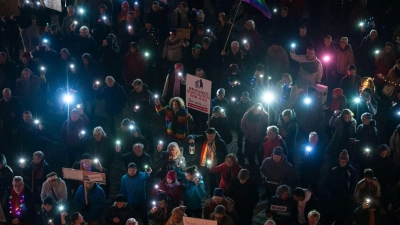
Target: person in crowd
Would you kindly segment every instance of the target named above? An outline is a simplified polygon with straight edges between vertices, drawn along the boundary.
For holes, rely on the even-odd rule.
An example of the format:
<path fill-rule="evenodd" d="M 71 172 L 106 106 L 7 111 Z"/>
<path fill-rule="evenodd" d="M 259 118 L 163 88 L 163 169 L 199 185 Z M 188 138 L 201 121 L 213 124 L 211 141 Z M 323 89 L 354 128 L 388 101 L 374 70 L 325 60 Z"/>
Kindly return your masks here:
<path fill-rule="evenodd" d="M 126 118 L 124 119 L 123 119 L 117 132 L 117 141 L 119 141 L 119 146 L 121 147 L 122 153 L 126 153 L 131 151 L 132 146 L 136 143 L 140 143 L 144 144 L 144 149 L 146 152 L 149 151 L 148 143 L 147 139 L 143 136 L 140 130 L 136 124 L 132 119 L 132 121 L 127 118 Z"/>
<path fill-rule="evenodd" d="M 378 49 L 375 53 L 375 63 L 376 69 L 374 75 L 374 82 L 377 87 L 378 91 L 380 91 L 384 85 L 384 81 L 382 79 L 382 75 L 387 75 L 389 72 L 392 67 L 393 69 L 393 65 L 395 65 L 398 58 L 395 49 L 394 51 L 394 46 L 392 42 L 387 42 L 382 52 L 381 53 Z M 381 74 L 380 76 L 377 74 Z"/>
<path fill-rule="evenodd" d="M 31 189 L 34 194 L 36 202 L 41 203 L 41 199 L 40 197 L 43 183 L 46 181 L 46 175 L 50 173 L 52 170 L 51 168 L 44 158 L 44 154 L 40 151 L 37 151 L 33 153 L 32 161 L 30 162 L 28 166 L 26 166 L 25 161 L 20 161 L 20 166 L 23 170 L 23 173 L 26 178 L 27 182 L 29 182 Z"/>
<path fill-rule="evenodd" d="M 395 222 L 393 223 L 399 222 L 399 220 L 397 212 L 399 209 L 399 205 L 397 204 L 400 200 L 400 182 L 399 180 L 392 190 L 388 193 L 387 200 L 384 202 L 383 207 L 386 210 L 388 219 L 389 219 L 389 222 Z"/>
<path fill-rule="evenodd" d="M 299 28 L 299 33 L 295 35 L 295 37 L 293 43 L 295 44 L 296 48 L 296 54 L 305 55 L 307 51 L 308 48 L 313 47 L 313 42 L 309 35 L 307 35 L 307 28 L 305 25 L 301 25 Z"/>
<path fill-rule="evenodd" d="M 183 64 L 181 63 L 175 63 L 174 65 L 174 69 L 169 70 L 165 82 L 162 94 L 163 101 L 167 101 L 172 98 L 175 97 L 185 96 L 185 83 L 185 75 L 184 71 L 185 69 Z M 158 100 L 157 97 L 156 100 Z"/>
<path fill-rule="evenodd" d="M 45 135 L 45 130 L 40 121 L 36 124 L 32 117 L 32 113 L 29 111 L 24 111 L 22 115 L 23 120 L 17 127 L 15 137 L 15 145 L 22 155 L 18 156 L 20 157 L 27 156 L 35 152 L 38 147 L 42 147 L 42 139 Z"/>
<path fill-rule="evenodd" d="M 7 160 L 5 155 L 0 153 L 0 197 L 1 195 L 0 199 L 2 199 L 7 189 L 12 185 L 12 181 L 14 176 L 14 173 L 10 166 L 7 165 Z"/>
<path fill-rule="evenodd" d="M 148 216 L 153 219 L 152 225 L 165 225 L 168 220 L 171 217 L 173 208 L 173 203 L 171 203 L 171 200 L 166 193 L 162 192 L 161 192 L 157 194 L 156 199 L 155 205 L 153 201 L 153 206 L 151 210 L 149 211 Z"/>
<path fill-rule="evenodd" d="M 354 101 L 351 107 L 351 108 L 355 114 L 355 118 L 359 119 L 364 112 L 368 112 L 374 116 L 377 114 L 378 108 L 378 101 L 376 96 L 373 90 L 369 88 L 366 88 L 361 91 L 360 98 L 359 98 Z"/>
<path fill-rule="evenodd" d="M 377 30 L 373 29 L 372 29 L 367 36 L 363 38 L 359 47 L 355 58 L 357 65 L 359 65 L 359 72 L 363 77 L 368 76 L 372 76 L 372 73 L 375 69 L 374 60 L 375 62 L 374 53 L 376 50 L 381 48 L 381 42 L 379 37 L 378 39 L 378 34 Z"/>
<path fill-rule="evenodd" d="M 357 140 L 358 150 L 359 153 L 364 152 L 365 156 L 367 157 L 362 157 L 364 162 L 361 163 L 361 171 L 365 168 L 370 166 L 371 162 L 372 161 L 368 159 L 371 158 L 370 154 L 374 156 L 374 153 L 370 153 L 371 149 L 374 151 L 377 149 L 379 142 L 379 134 L 378 130 L 376 126 L 376 122 L 373 118 L 372 120 L 372 116 L 370 113 L 366 112 L 361 115 L 361 119 L 362 123 L 357 128 L 355 135 L 355 139 Z"/>
<path fill-rule="evenodd" d="M 246 72 L 245 63 L 245 55 L 244 53 L 240 48 L 239 42 L 235 41 L 232 41 L 231 44 L 231 51 L 227 51 L 227 52 L 223 49 L 221 52 L 222 59 L 223 69 L 226 69 L 231 66 L 229 65 L 236 64 L 238 68 L 236 71 L 241 71 Z"/>
<path fill-rule="evenodd" d="M 354 196 L 355 200 L 358 205 L 362 205 L 364 201 L 370 203 L 370 208 L 378 208 L 380 204 L 381 200 L 381 187 L 377 178 L 375 176 L 374 178 L 374 173 L 372 169 L 369 168 L 364 170 L 364 179 L 361 179 L 357 184 L 355 188 Z"/>
<path fill-rule="evenodd" d="M 186 215 L 191 217 L 198 218 L 202 218 L 202 206 L 201 204 L 202 200 L 205 196 L 205 189 L 203 179 L 203 177 L 198 173 L 197 166 L 193 165 L 186 168 L 185 173 L 177 167 L 174 168 L 174 170 L 177 174 L 178 178 L 182 179 L 183 184 L 184 182 L 185 188 L 184 199 L 184 203 L 187 207 L 186 211 Z M 174 214 L 174 210 L 172 216 L 172 218 Z"/>
<path fill-rule="evenodd" d="M 335 221 L 340 224 L 344 222 L 351 213 L 352 209 L 352 197 L 354 193 L 354 189 L 356 185 L 356 174 L 354 168 L 350 162 L 349 155 L 347 150 L 343 150 L 339 155 L 339 161 L 336 166 L 333 167 L 328 177 L 328 185 L 330 197 L 332 200 L 332 214 L 336 217 Z"/>
<path fill-rule="evenodd" d="M 23 178 L 20 176 L 14 176 L 12 183 L 12 187 L 8 188 L 5 194 L 5 198 L 2 204 L 2 209 L 6 220 L 8 224 L 28 224 L 31 222 L 36 220 L 37 216 L 35 208 L 35 199 L 34 194 L 28 186 L 24 182 Z M 22 203 L 25 207 L 19 207 Z"/>
<path fill-rule="evenodd" d="M 100 65 L 102 65 L 102 69 L 101 73 L 104 77 L 110 74 L 120 74 L 121 72 L 121 67 L 119 66 L 116 69 L 115 65 L 122 65 L 119 56 L 121 50 L 116 38 L 115 34 L 111 33 L 110 33 L 104 38 L 106 39 L 101 39 L 102 41 L 101 45 L 98 50 L 98 54 Z"/>
<path fill-rule="evenodd" d="M 218 14 L 218 20 L 217 22 L 214 26 L 212 30 L 216 35 L 218 37 L 217 42 L 217 51 L 220 52 L 223 50 L 225 42 L 229 37 L 229 31 L 232 29 L 233 25 L 231 21 L 230 20 L 229 15 L 227 15 L 223 12 L 220 11 Z"/>
<path fill-rule="evenodd" d="M 399 90 L 398 85 L 398 79 L 400 76 L 400 60 L 399 58 L 396 62 L 396 64 L 389 70 L 388 74 L 383 74 L 381 73 L 376 75 L 379 77 L 384 81 L 385 85 L 382 91 L 383 94 L 389 97 L 396 97 L 397 94 Z"/>
<path fill-rule="evenodd" d="M 246 92 L 242 92 L 241 97 L 239 102 L 234 105 L 234 119 L 235 129 L 237 133 L 237 149 L 236 155 L 238 159 L 239 164 L 244 165 L 244 160 L 245 156 L 242 149 L 243 147 L 243 141 L 244 133 L 241 129 L 241 121 L 244 115 L 250 107 L 252 107 L 255 103 L 254 101 L 249 98 L 249 92 L 245 91 Z"/>
<path fill-rule="evenodd" d="M 203 134 L 199 135 L 192 134 L 187 137 L 189 144 L 192 144 L 196 142 L 201 143 L 202 145 L 200 153 L 200 158 L 199 160 L 201 168 L 209 168 L 220 164 L 225 161 L 225 157 L 228 153 L 227 149 L 226 144 L 219 134 L 215 129 L 210 127 Z M 210 194 L 217 186 L 217 177 L 214 173 L 209 174 L 210 184 Z"/>
<path fill-rule="evenodd" d="M 336 47 L 331 35 L 326 35 L 323 42 L 318 50 L 318 56 L 320 59 L 324 59 L 324 66 L 323 64 L 324 70 L 324 79 L 325 83 L 330 87 L 328 88 L 336 88 L 332 86 L 331 87 L 330 80 L 331 82 L 333 77 L 331 77 L 335 74 L 336 56 Z"/>
<path fill-rule="evenodd" d="M 289 60 L 287 52 L 285 50 L 279 43 L 283 43 L 276 39 L 277 38 L 273 39 L 272 46 L 268 47 L 265 58 L 265 64 L 267 68 L 267 69 L 266 73 L 271 75 L 273 80 L 276 81 L 279 77 L 282 74 L 286 72 L 289 66 Z"/>
<path fill-rule="evenodd" d="M 197 27 L 197 33 L 193 38 L 192 43 L 192 47 L 195 47 L 196 44 L 199 44 L 201 47 L 202 42 L 205 37 L 209 38 L 210 42 L 211 43 L 216 41 L 217 39 L 213 32 L 209 30 L 205 31 L 204 25 L 202 24 L 198 24 Z"/>
<path fill-rule="evenodd" d="M 174 27 L 170 30 L 170 34 L 169 36 L 165 41 L 162 54 L 162 57 L 165 61 L 167 66 L 168 65 L 172 63 L 174 64 L 180 62 L 183 58 L 183 48 L 189 46 L 189 42 L 185 40 L 182 40 L 177 37 L 177 31 Z"/>
<path fill-rule="evenodd" d="M 145 172 L 149 170 L 152 166 L 152 164 L 151 157 L 145 152 L 144 151 L 144 145 L 141 143 L 135 143 L 132 148 L 132 152 L 127 152 L 129 153 L 123 154 L 121 152 L 121 146 L 117 144 L 115 148 L 116 152 L 116 159 L 117 159 L 124 162 L 126 166 L 127 165 L 128 165 L 132 162 L 134 162 L 136 167 L 135 169 L 141 172 Z"/>
<path fill-rule="evenodd" d="M 285 185 L 279 185 L 276 189 L 275 195 L 271 197 L 269 201 L 268 202 L 265 212 L 268 218 L 273 218 L 277 225 L 293 224 L 292 223 L 292 216 L 294 216 L 293 211 L 293 200 L 291 196 L 291 190 L 289 186 Z"/>
<path fill-rule="evenodd" d="M 157 145 L 157 150 L 160 154 L 159 158 L 163 160 L 162 166 L 159 171 L 158 175 L 161 179 L 165 179 L 166 176 L 168 172 L 172 170 L 175 166 L 179 166 L 182 170 L 185 170 L 186 166 L 186 162 L 182 152 L 181 151 L 178 144 L 174 142 L 169 143 L 167 147 L 167 151 L 162 151 L 163 147 L 163 142 L 162 142 Z"/>
<path fill-rule="evenodd" d="M 237 217 L 238 224 L 252 224 L 253 212 L 254 207 L 257 205 L 259 196 L 258 191 L 258 187 L 257 183 L 253 180 L 249 178 L 249 171 L 246 169 L 241 169 L 238 174 L 237 178 L 233 179 L 233 180 L 230 186 L 229 194 L 230 198 L 234 200 L 235 204 L 235 208 L 237 212 L 238 218 Z"/>
<path fill-rule="evenodd" d="M 73 31 L 69 33 L 69 37 L 71 45 L 71 52 L 74 53 L 73 55 L 77 58 L 81 56 L 85 53 L 89 54 L 96 59 L 97 59 L 97 47 L 95 39 L 91 36 L 89 32 L 89 28 L 86 26 L 81 26 L 79 29 L 79 35 L 74 33 L 76 29 L 77 24 L 76 26 L 73 22 L 70 26 L 70 30 Z"/>
<path fill-rule="evenodd" d="M 171 16 L 171 27 L 174 28 L 189 28 L 189 23 L 191 19 L 192 16 L 191 11 L 188 7 L 187 3 L 185 2 L 180 2 L 178 6 L 173 12 Z"/>
<path fill-rule="evenodd" d="M 57 203 L 55 203 L 52 197 L 48 196 L 44 199 L 43 204 L 40 210 L 40 223 L 41 225 L 54 224 L 60 224 L 61 222 L 61 217 L 59 214 L 59 212 L 57 207 Z"/>
<path fill-rule="evenodd" d="M 273 151 L 276 146 L 280 146 L 283 150 L 285 155 L 289 155 L 288 148 L 286 142 L 279 133 L 279 128 L 275 126 L 268 126 L 267 129 L 266 135 L 262 143 L 259 148 L 257 156 L 259 161 L 259 162 L 263 162 L 265 158 L 271 157 Z M 289 154 L 293 154 L 292 152 Z"/>
<path fill-rule="evenodd" d="M 149 12 L 147 15 L 147 20 L 151 22 L 151 23 L 154 27 L 155 28 L 159 30 L 163 41 L 166 37 L 167 39 L 168 29 L 168 13 L 170 6 L 168 2 L 169 1 L 164 0 L 160 1 L 153 1 Z"/>
<path fill-rule="evenodd" d="M 298 132 L 298 126 L 295 111 L 290 109 L 285 109 L 281 114 L 278 121 L 278 125 L 279 131 L 282 137 L 282 138 L 285 142 L 288 150 L 292 150 L 291 151 L 288 155 L 289 159 L 289 161 L 293 162 L 292 158 L 294 154 L 293 150 L 295 149 L 297 136 Z"/>
<path fill-rule="evenodd" d="M 325 133 L 329 136 L 327 137 L 331 139 L 334 129 L 333 127 L 329 126 L 329 119 L 330 119 L 336 110 L 341 111 L 346 108 L 348 107 L 348 102 L 343 90 L 340 88 L 335 88 L 332 92 L 332 98 L 325 109 L 325 118 L 324 125 L 326 125 L 325 129 Z"/>
<path fill-rule="evenodd" d="M 76 208 L 80 212 L 82 212 L 82 216 L 84 217 L 85 221 L 91 224 L 99 224 L 101 220 L 103 210 L 106 206 L 106 197 L 102 188 L 96 183 L 90 182 L 86 182 L 79 187 L 74 198 L 74 204 Z M 87 192 L 87 198 L 85 197 L 86 195 Z M 87 199 L 87 202 L 84 201 Z"/>
<path fill-rule="evenodd" d="M 227 145 L 231 143 L 233 138 L 229 126 L 230 128 L 230 123 L 225 113 L 225 109 L 224 109 L 219 106 L 214 106 L 212 115 L 210 119 L 207 123 L 208 126 L 211 127 L 215 128 L 218 132 Z"/>
<path fill-rule="evenodd" d="M 265 222 L 264 225 L 276 225 L 275 221 L 272 219 L 268 218 Z"/>
<path fill-rule="evenodd" d="M 381 192 L 383 193 L 387 193 L 391 188 L 394 184 L 393 174 L 394 168 L 394 164 L 392 159 L 390 155 L 390 150 L 389 146 L 385 144 L 380 144 L 382 145 L 379 145 L 376 152 L 377 152 L 376 156 L 373 163 L 372 162 L 371 168 L 374 172 L 375 177 L 378 179 L 381 187 Z"/>
<path fill-rule="evenodd" d="M 38 107 L 37 103 L 43 102 L 40 99 L 40 92 L 41 84 L 45 83 L 46 81 L 45 73 L 41 72 L 40 77 L 33 74 L 33 72 L 28 68 L 24 68 L 21 73 L 21 77 L 16 81 L 16 89 L 19 97 L 21 101 L 25 108 L 25 109 L 33 111 L 41 111 L 42 109 Z"/>
<path fill-rule="evenodd" d="M 128 203 L 139 216 L 141 219 L 144 225 L 149 225 L 147 214 L 146 199 L 146 182 L 150 177 L 152 171 L 150 167 L 146 172 L 141 172 L 136 168 L 138 168 L 134 162 L 130 162 L 128 166 L 127 173 L 122 177 L 121 182 L 120 193 L 125 196 L 127 196 Z"/>
<path fill-rule="evenodd" d="M 307 216 L 308 220 L 308 225 L 322 225 L 319 223 L 321 216 L 321 215 L 318 211 L 314 210 L 311 210 L 308 214 Z"/>
<path fill-rule="evenodd" d="M 126 20 L 118 23 L 116 26 L 116 32 L 118 43 L 120 43 L 120 48 L 121 46 L 120 53 L 123 58 L 130 50 L 129 44 L 133 42 L 138 42 L 140 38 L 140 34 L 138 33 L 140 29 L 140 25 L 137 15 L 138 14 L 133 11 L 128 11 L 127 13 Z"/>
<path fill-rule="evenodd" d="M 224 88 L 219 88 L 216 93 L 216 97 L 214 97 L 211 101 L 211 107 L 213 108 L 217 106 L 218 106 L 225 110 L 223 111 L 229 112 L 229 101 L 225 96 L 226 93 Z"/>
<path fill-rule="evenodd" d="M 60 204 L 60 205 L 68 200 L 68 194 L 66 185 L 65 181 L 58 177 L 56 172 L 52 172 L 46 175 L 47 180 L 43 183 L 41 191 L 41 200 L 44 204 L 47 198 L 51 198 L 56 204 Z"/>
<path fill-rule="evenodd" d="M 115 157 L 115 153 L 109 149 L 113 149 L 114 145 L 101 126 L 100 126 L 93 128 L 93 135 L 90 137 L 84 139 L 85 150 L 84 152 L 91 154 L 94 158 L 101 162 L 102 166 L 103 164 L 105 168 L 111 168 L 111 166 L 113 162 Z"/>
<path fill-rule="evenodd" d="M 301 64 L 300 65 L 300 66 L 298 74 L 298 78 L 296 81 L 298 87 L 305 89 L 315 86 L 315 83 L 321 83 L 321 81 L 323 73 L 323 69 L 321 61 L 316 57 L 315 51 L 313 47 L 308 47 L 307 50 L 306 55 L 298 55 L 294 52 L 294 48 L 291 49 L 290 55 L 293 60 Z"/>
<path fill-rule="evenodd" d="M 16 21 L 18 25 L 21 32 L 20 33 L 24 50 L 24 52 L 32 52 L 37 44 L 39 36 L 39 32 L 35 29 L 38 28 L 32 22 L 32 14 L 37 13 L 37 9 L 35 5 L 31 2 L 27 2 L 22 0 L 18 0 L 18 2 L 19 16 L 16 17 Z"/>
<path fill-rule="evenodd" d="M 68 157 L 69 161 L 69 165 L 75 162 L 76 154 L 81 154 L 82 152 L 83 143 L 82 141 L 83 135 L 86 127 L 89 122 L 89 120 L 85 113 L 84 113 L 82 108 L 77 109 L 72 109 L 68 120 L 64 121 L 61 132 L 62 137 L 65 142 L 67 146 Z"/>
<path fill-rule="evenodd" d="M 312 191 L 316 194 L 319 192 L 317 186 L 320 174 L 319 175 L 324 154 L 324 148 L 323 144 L 319 140 L 318 134 L 315 132 L 311 132 L 306 143 L 302 145 L 301 150 L 301 157 L 300 176 L 300 180 L 301 186 L 306 187 L 310 185 Z"/>
<path fill-rule="evenodd" d="M 213 213 L 210 214 L 209 219 L 212 220 L 217 221 L 217 225 L 234 225 L 234 221 L 226 212 L 226 207 L 223 205 L 217 205 L 214 210 Z"/>
<path fill-rule="evenodd" d="M 193 117 L 189 114 L 185 108 L 185 105 L 183 99 L 179 97 L 174 97 L 169 100 L 169 104 L 163 108 L 158 98 L 155 101 L 155 106 L 157 113 L 161 116 L 165 116 L 165 120 L 167 128 L 166 134 L 168 135 L 168 139 L 182 140 L 186 138 L 186 123 L 193 121 Z"/>
<path fill-rule="evenodd" d="M 72 213 L 70 217 L 71 225 L 80 225 L 85 224 L 84 218 L 79 212 L 76 212 Z M 67 212 L 63 212 L 61 216 L 62 217 L 61 222 L 62 225 L 68 224 L 66 222 L 66 221 L 65 217 L 67 216 Z"/>
<path fill-rule="evenodd" d="M 245 87 L 246 84 L 247 86 L 249 82 L 246 80 L 249 80 L 246 75 L 239 67 L 237 64 L 230 64 L 228 69 L 226 70 L 222 76 L 220 81 L 220 85 L 227 91 L 227 95 L 230 96 L 238 96 L 244 91 Z"/>
<path fill-rule="evenodd" d="M 128 2 L 127 1 L 123 1 L 121 5 L 121 11 L 117 16 L 117 22 L 119 23 L 126 20 L 127 14 L 131 9 L 131 8 Z"/>
<path fill-rule="evenodd" d="M 245 28 L 241 36 L 241 39 L 245 42 L 250 44 L 250 46 L 254 46 L 257 48 L 254 48 L 253 53 L 254 51 L 254 55 L 258 57 L 260 53 L 260 50 L 259 45 L 261 48 L 261 41 L 260 36 L 258 32 L 255 28 L 255 24 L 254 20 L 247 20 L 245 24 Z"/>
<path fill-rule="evenodd" d="M 129 46 L 129 51 L 126 55 L 124 59 L 124 75 L 125 85 L 129 87 L 134 85 L 133 82 L 137 79 L 144 81 L 147 81 L 147 77 L 145 77 L 146 73 L 147 62 L 138 45 L 136 42 L 131 42 Z"/>
<path fill-rule="evenodd" d="M 5 74 L 7 82 L 8 87 L 13 91 L 15 91 L 15 82 L 18 76 L 18 72 L 17 65 L 14 61 L 12 61 L 8 54 L 5 52 L 0 52 L 0 69 L 2 69 Z"/>
<path fill-rule="evenodd" d="M 171 216 L 168 220 L 166 224 L 183 224 L 183 217 L 187 215 L 185 213 L 187 209 L 187 207 L 183 205 L 181 205 L 179 206 L 174 208 L 171 213 Z"/>
<path fill-rule="evenodd" d="M 266 194 L 267 198 L 273 195 L 276 191 L 279 185 L 285 184 L 288 185 L 293 185 L 294 179 L 294 170 L 292 165 L 288 162 L 283 148 L 279 146 L 275 146 L 273 150 L 272 155 L 264 160 L 260 167 L 260 172 L 263 183 L 266 190 Z"/>
<path fill-rule="evenodd" d="M 348 109 L 345 109 L 341 111 L 335 111 L 332 116 L 329 122 L 329 126 L 334 127 L 335 131 L 332 138 L 329 143 L 327 147 L 327 153 L 333 156 L 337 154 L 340 149 L 344 149 L 348 148 L 350 143 L 350 139 L 355 135 L 356 127 L 356 120 L 352 117 L 354 116 L 353 112 Z"/>
<path fill-rule="evenodd" d="M 279 8 L 281 9 L 280 10 L 279 15 L 272 19 L 274 20 L 273 34 L 276 40 L 281 40 L 280 43 L 284 46 L 286 46 L 289 42 L 288 38 L 289 39 L 292 34 L 293 30 L 295 26 L 295 22 L 291 15 L 289 15 L 288 11 L 288 7 L 284 6 Z"/>
<path fill-rule="evenodd" d="M 60 29 L 60 31 L 63 36 L 67 36 L 71 33 L 77 33 L 78 31 L 77 29 L 71 30 L 70 27 L 72 23 L 73 25 L 75 21 L 80 25 L 89 27 L 90 23 L 90 21 L 86 14 L 80 13 L 80 15 L 77 15 L 75 6 L 73 5 L 69 5 L 66 9 L 67 13 L 66 18 L 65 16 L 62 20 L 62 23 Z"/>
<path fill-rule="evenodd" d="M 349 39 L 346 37 L 342 37 L 340 40 L 340 45 L 338 49 L 337 48 L 336 59 L 336 65 L 334 82 L 333 86 L 337 86 L 342 78 L 348 73 L 348 69 L 350 68 L 350 65 L 354 65 L 354 54 L 351 46 L 349 43 Z"/>
<path fill-rule="evenodd" d="M 308 222 L 308 214 L 313 210 L 320 210 L 320 206 L 318 201 L 312 192 L 306 189 L 305 189 L 298 187 L 292 191 L 292 197 L 294 201 L 294 204 L 292 208 L 293 216 L 298 215 L 296 219 L 295 220 L 296 224 L 307 224 Z"/>
<path fill-rule="evenodd" d="M 269 116 L 262 105 L 263 104 L 257 103 L 246 111 L 241 122 L 241 130 L 243 131 L 245 139 L 245 154 L 249 162 L 249 165 L 255 165 L 255 158 L 257 151 L 258 151 L 264 137 L 264 134 L 269 123 Z M 260 160 L 258 164 L 261 164 Z"/>
<path fill-rule="evenodd" d="M 125 196 L 121 194 L 119 194 L 115 196 L 113 205 L 110 207 L 108 207 L 103 211 L 102 216 L 102 223 L 104 224 L 108 224 L 125 225 L 126 221 L 130 218 L 134 216 L 134 212 L 130 206 L 128 204 Z"/>
<path fill-rule="evenodd" d="M 361 78 L 360 76 L 356 74 L 357 70 L 356 66 L 353 64 L 349 66 L 347 74 L 342 78 L 340 83 L 340 87 L 343 91 L 343 94 L 350 100 L 352 100 L 359 97 L 359 89 L 361 85 Z"/>
<path fill-rule="evenodd" d="M 216 166 L 211 167 L 209 170 L 210 173 L 217 173 L 221 174 L 221 180 L 220 178 L 219 188 L 223 189 L 226 196 L 230 196 L 230 187 L 232 183 L 233 180 L 238 176 L 239 172 L 241 169 L 241 167 L 238 162 L 236 155 L 232 153 L 229 153 L 225 158 L 225 162 L 220 164 Z"/>
<path fill-rule="evenodd" d="M 115 120 L 119 121 L 122 117 L 122 110 L 127 102 L 128 98 L 124 90 L 116 81 L 113 76 L 107 76 L 105 79 L 106 86 L 100 91 L 99 89 L 99 85 L 93 83 L 93 89 L 95 90 L 97 99 L 105 99 L 105 112 L 107 116 L 106 119 L 110 133 L 114 136 L 116 135 L 115 124 Z"/>
<path fill-rule="evenodd" d="M 223 188 L 215 188 L 213 192 L 213 194 L 212 198 L 208 199 L 206 199 L 204 203 L 203 212 L 204 218 L 210 218 L 210 217 L 212 213 L 218 205 L 220 205 L 224 206 L 226 210 L 226 214 L 228 214 L 230 218 L 235 219 L 237 218 L 237 212 L 235 209 L 235 203 L 231 198 L 227 197 L 225 197 Z"/>

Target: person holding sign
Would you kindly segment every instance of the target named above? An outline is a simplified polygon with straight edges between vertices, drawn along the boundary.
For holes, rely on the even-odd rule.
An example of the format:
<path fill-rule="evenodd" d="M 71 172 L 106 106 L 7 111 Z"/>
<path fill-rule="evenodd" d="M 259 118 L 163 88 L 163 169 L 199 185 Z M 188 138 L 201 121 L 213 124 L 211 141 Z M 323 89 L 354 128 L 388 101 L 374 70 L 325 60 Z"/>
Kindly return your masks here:
<path fill-rule="evenodd" d="M 76 208 L 81 213 L 84 218 L 86 222 L 92 225 L 96 225 L 100 224 L 101 217 L 103 211 L 106 206 L 106 198 L 103 189 L 96 183 L 90 182 L 86 182 L 79 187 L 74 198 L 74 204 Z M 85 203 L 85 198 L 87 200 Z"/>
<path fill-rule="evenodd" d="M 144 225 L 148 225 L 149 224 L 147 216 L 146 197 L 146 182 L 150 177 L 152 171 L 149 166 L 147 172 L 139 172 L 135 163 L 131 162 L 128 166 L 127 174 L 124 175 L 121 180 L 120 193 L 127 197 L 128 203 L 140 217 Z"/>

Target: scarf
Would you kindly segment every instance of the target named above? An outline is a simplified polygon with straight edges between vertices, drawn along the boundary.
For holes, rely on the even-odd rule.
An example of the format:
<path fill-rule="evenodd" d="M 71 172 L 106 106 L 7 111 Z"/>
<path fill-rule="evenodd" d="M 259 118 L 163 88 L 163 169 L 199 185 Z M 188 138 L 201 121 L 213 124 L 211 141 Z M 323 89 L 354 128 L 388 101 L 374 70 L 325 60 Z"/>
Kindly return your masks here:
<path fill-rule="evenodd" d="M 173 97 L 179 97 L 180 95 L 180 81 L 179 77 L 176 73 L 175 71 L 174 75 L 175 79 L 174 80 L 173 93 Z"/>
<path fill-rule="evenodd" d="M 10 213 L 12 214 L 14 218 L 17 218 L 21 216 L 22 211 L 25 211 L 26 209 L 24 194 L 24 190 L 22 190 L 19 196 L 17 194 L 12 187 L 12 191 L 9 202 L 10 209 Z"/>
<path fill-rule="evenodd" d="M 214 152 L 213 154 L 212 149 L 216 149 L 215 142 L 215 138 L 211 143 L 211 145 L 208 144 L 208 141 L 206 141 L 203 143 L 202 150 L 200 156 L 201 156 L 200 161 L 200 166 L 204 167 L 205 165 L 206 167 L 207 157 L 208 156 L 209 156 L 209 160 L 213 163 L 214 163 Z M 207 155 L 208 151 L 212 152 L 210 153 L 212 154 Z M 211 147 L 210 151 L 209 148 L 209 147 Z"/>

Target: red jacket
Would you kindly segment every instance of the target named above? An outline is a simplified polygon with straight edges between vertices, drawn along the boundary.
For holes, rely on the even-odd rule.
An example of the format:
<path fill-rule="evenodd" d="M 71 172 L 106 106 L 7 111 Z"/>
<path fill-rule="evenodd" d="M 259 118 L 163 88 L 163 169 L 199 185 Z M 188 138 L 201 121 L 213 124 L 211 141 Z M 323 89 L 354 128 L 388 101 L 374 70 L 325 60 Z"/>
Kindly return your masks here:
<path fill-rule="evenodd" d="M 131 87 L 133 80 L 137 79 L 141 79 L 144 82 L 146 82 L 145 77 L 147 62 L 145 58 L 141 52 L 137 52 L 133 53 L 129 51 L 124 60 L 124 78 L 127 85 Z"/>
<path fill-rule="evenodd" d="M 232 166 L 231 173 L 230 183 L 228 177 L 228 172 L 229 168 L 226 164 L 225 162 L 224 162 L 219 165 L 211 168 L 209 169 L 210 173 L 220 173 L 221 175 L 221 177 L 219 187 L 220 188 L 224 189 L 224 192 L 226 196 L 228 196 L 230 184 L 235 178 L 237 178 L 239 171 L 243 168 L 237 163 Z"/>
<path fill-rule="evenodd" d="M 172 202 L 173 202 L 175 206 L 179 206 L 180 205 L 182 200 L 183 200 L 184 190 L 184 185 L 181 183 L 178 184 L 171 187 L 169 187 L 166 179 L 162 180 L 158 183 L 158 188 L 154 188 L 152 192 L 152 196 L 156 196 L 159 191 L 165 192 L 170 198 Z"/>

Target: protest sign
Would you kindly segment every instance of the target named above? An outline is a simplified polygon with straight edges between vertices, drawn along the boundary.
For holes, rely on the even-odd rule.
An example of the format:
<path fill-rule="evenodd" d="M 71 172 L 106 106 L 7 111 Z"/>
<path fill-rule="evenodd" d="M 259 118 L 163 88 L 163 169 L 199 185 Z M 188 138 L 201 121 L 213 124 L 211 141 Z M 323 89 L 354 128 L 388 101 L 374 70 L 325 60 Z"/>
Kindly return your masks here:
<path fill-rule="evenodd" d="M 188 74 L 186 77 L 186 103 L 188 108 L 190 108 L 203 112 L 207 114 L 210 114 L 211 97 L 211 88 L 212 82 L 208 80 L 191 75 Z"/>

